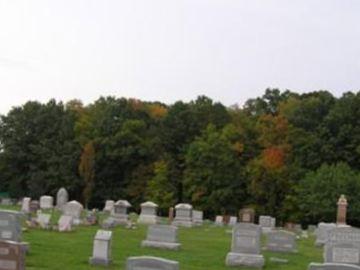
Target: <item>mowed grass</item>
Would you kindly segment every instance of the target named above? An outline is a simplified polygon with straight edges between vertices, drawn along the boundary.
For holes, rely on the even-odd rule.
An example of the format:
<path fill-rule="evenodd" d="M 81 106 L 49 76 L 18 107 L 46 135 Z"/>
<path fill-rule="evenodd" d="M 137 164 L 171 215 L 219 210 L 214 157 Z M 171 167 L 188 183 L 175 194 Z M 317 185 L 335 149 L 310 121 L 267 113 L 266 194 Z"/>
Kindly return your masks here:
<path fill-rule="evenodd" d="M 104 267 L 90 266 L 88 262 L 89 258 L 92 254 L 93 240 L 95 234 L 99 227 L 95 226 L 91 227 L 81 226 L 75 228 L 75 231 L 66 233 L 36 229 L 30 229 L 23 233 L 23 240 L 30 243 L 30 251 L 26 257 L 26 270 L 39 270 L 44 269 L 59 270 L 112 269 L 125 270 L 126 258 L 133 256 L 140 256 L 144 255 L 161 257 L 167 259 L 179 261 L 181 270 L 202 270 L 251 269 L 243 267 L 225 267 L 225 260 L 226 254 L 230 251 L 231 239 L 231 235 L 225 231 L 230 229 L 208 226 L 192 228 L 179 228 L 179 240 L 182 246 L 180 251 L 171 251 L 147 248 L 141 248 L 141 241 L 145 239 L 147 226 L 139 226 L 135 229 L 128 229 L 121 227 L 113 228 L 113 239 L 112 252 L 113 264 L 109 267 Z M 322 249 L 314 247 L 314 240 L 311 236 L 309 239 L 304 239 L 298 240 L 298 246 L 299 252 L 295 254 L 274 253 L 265 251 L 263 253 L 267 262 L 264 269 L 275 270 L 305 270 L 310 262 L 322 262 Z M 284 258 L 289 260 L 289 264 L 282 264 L 270 262 L 270 257 Z"/>

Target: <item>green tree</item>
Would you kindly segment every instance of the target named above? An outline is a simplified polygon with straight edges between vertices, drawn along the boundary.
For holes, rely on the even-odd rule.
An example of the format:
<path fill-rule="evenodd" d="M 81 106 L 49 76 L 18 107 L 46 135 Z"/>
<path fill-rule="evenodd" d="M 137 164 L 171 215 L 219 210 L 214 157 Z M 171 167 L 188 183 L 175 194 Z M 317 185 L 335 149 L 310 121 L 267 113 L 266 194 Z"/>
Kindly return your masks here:
<path fill-rule="evenodd" d="M 80 158 L 79 171 L 80 176 L 83 178 L 84 183 L 83 196 L 83 200 L 86 207 L 87 207 L 91 197 L 94 186 L 95 170 L 94 171 L 95 161 L 95 151 L 94 146 L 92 141 L 89 141 L 84 147 L 82 154 Z"/>
<path fill-rule="evenodd" d="M 350 223 L 356 225 L 360 224 L 360 203 L 358 199 L 358 195 L 360 191 L 360 176 L 358 172 L 354 171 L 345 163 L 337 163 L 339 164 L 331 165 L 323 164 L 320 168 L 315 171 L 310 172 L 301 180 L 297 189 L 297 201 L 302 218 L 303 221 L 307 223 L 316 223 L 320 221 L 329 222 L 334 222 L 336 218 L 337 201 L 341 194 L 345 194 L 348 200 L 349 205 L 348 212 L 348 219 Z"/>
<path fill-rule="evenodd" d="M 169 180 L 168 166 L 164 160 L 160 160 L 154 164 L 154 176 L 149 180 L 147 184 L 146 195 L 146 199 L 154 202 L 158 204 L 160 210 L 164 213 L 167 209 L 175 204 L 175 188 Z"/>
<path fill-rule="evenodd" d="M 190 144 L 186 156 L 186 166 L 184 183 L 187 199 L 195 206 L 206 211 L 211 214 L 219 212 L 235 214 L 242 202 L 241 198 L 245 198 L 244 190 L 245 184 L 240 158 L 243 149 L 241 141 L 238 141 L 239 137 L 234 126 L 230 124 L 217 132 L 215 126 L 210 124 L 200 137 Z"/>

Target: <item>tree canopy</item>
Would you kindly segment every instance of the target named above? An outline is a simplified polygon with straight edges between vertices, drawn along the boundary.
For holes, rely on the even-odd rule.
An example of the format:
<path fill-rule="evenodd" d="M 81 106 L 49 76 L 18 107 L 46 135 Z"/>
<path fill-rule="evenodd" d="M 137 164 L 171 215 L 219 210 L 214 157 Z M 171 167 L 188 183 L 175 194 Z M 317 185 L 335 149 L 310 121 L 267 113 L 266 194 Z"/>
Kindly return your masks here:
<path fill-rule="evenodd" d="M 188 102 L 179 101 L 169 105 L 158 102 L 149 102 L 133 99 L 102 97 L 87 106 L 77 99 L 65 104 L 54 100 L 44 103 L 30 101 L 21 106 L 15 107 L 0 118 L 0 192 L 8 192 L 14 197 L 30 196 L 36 198 L 44 194 L 55 195 L 60 187 L 65 186 L 72 197 L 91 207 L 101 207 L 106 199 L 128 199 L 136 208 L 146 200 L 152 200 L 164 210 L 178 202 L 187 202 L 204 211 L 207 216 L 218 214 L 236 214 L 240 208 L 248 206 L 254 207 L 258 214 L 272 214 L 282 221 L 289 221 L 309 223 L 321 220 L 330 220 L 335 216 L 337 199 L 343 193 L 349 197 L 350 208 L 349 217 L 352 223 L 360 224 L 356 196 L 360 188 L 360 93 L 346 93 L 339 98 L 326 91 L 320 91 L 302 94 L 276 89 L 267 89 L 263 96 L 248 100 L 242 107 L 234 106 L 228 107 L 205 96 L 200 96 L 195 100 Z"/>

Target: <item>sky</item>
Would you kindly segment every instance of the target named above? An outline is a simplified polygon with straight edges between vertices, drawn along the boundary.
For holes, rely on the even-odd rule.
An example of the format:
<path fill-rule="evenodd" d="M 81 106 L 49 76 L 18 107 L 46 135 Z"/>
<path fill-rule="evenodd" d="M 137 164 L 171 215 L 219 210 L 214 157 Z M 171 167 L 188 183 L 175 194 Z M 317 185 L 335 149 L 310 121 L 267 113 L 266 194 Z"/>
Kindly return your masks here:
<path fill-rule="evenodd" d="M 340 97 L 343 92 L 360 90 L 360 0 L 354 0 L 95 0 L 0 0 L 0 113 L 7 113 L 11 107 L 20 105 L 29 100 L 38 100 L 44 102 L 52 98 L 64 101 L 80 99 L 86 104 L 102 96 L 130 97 L 150 101 L 160 101 L 170 104 L 178 100 L 190 101 L 202 94 L 226 105 L 243 104 L 247 99 L 261 96 L 267 87 L 293 90 L 300 93 L 325 89 Z"/>

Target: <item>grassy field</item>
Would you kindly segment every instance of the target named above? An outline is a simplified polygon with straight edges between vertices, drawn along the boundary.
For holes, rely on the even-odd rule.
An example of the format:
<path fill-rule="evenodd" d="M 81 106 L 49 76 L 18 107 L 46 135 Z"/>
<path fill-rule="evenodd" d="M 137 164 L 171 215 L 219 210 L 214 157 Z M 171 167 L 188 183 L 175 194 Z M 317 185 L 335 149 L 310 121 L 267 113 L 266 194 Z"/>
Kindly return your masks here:
<path fill-rule="evenodd" d="M 96 232 L 99 227 L 88 227 L 83 226 L 77 227 L 75 231 L 68 233 L 61 233 L 54 231 L 48 231 L 37 229 L 28 230 L 23 233 L 23 240 L 30 243 L 30 251 L 26 258 L 26 270 L 33 270 L 49 269 L 56 270 L 115 269 L 120 270 L 125 269 L 126 258 L 130 256 L 137 256 L 146 255 L 162 257 L 168 259 L 179 261 L 181 270 L 214 270 L 237 269 L 249 269 L 244 267 L 240 268 L 235 267 L 231 268 L 225 266 L 225 258 L 230 249 L 231 239 L 231 235 L 225 232 L 229 228 L 209 227 L 201 227 L 188 229 L 182 228 L 179 229 L 179 240 L 182 245 L 181 251 L 169 251 L 146 248 L 141 248 L 140 244 L 146 235 L 146 226 L 140 226 L 136 229 L 127 229 L 120 227 L 113 230 L 113 265 L 109 268 L 89 266 L 88 260 L 92 253 L 93 239 Z M 266 265 L 264 269 L 273 270 L 305 270 L 310 262 L 322 262 L 322 249 L 314 248 L 314 238 L 299 240 L 298 245 L 299 253 L 286 255 L 279 253 L 263 252 L 266 259 Z M 270 262 L 270 257 L 285 258 L 289 260 L 289 264 L 281 264 Z"/>

